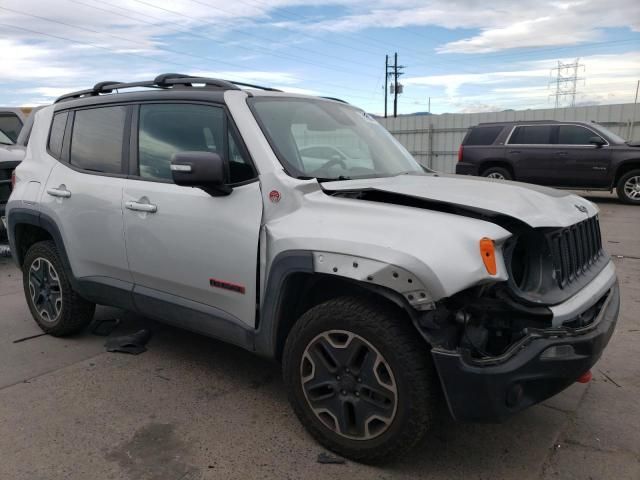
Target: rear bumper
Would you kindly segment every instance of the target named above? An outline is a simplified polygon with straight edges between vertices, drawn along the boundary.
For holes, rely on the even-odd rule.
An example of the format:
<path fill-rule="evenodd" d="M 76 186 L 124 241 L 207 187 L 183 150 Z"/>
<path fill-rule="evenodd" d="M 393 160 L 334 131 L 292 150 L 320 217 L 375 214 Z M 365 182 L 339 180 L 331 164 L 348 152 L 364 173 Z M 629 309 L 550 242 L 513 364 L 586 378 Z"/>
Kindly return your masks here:
<path fill-rule="evenodd" d="M 456 174 L 467 175 L 471 175 L 478 176 L 478 166 L 474 164 L 462 162 L 458 162 L 456 165 Z"/>
<path fill-rule="evenodd" d="M 499 421 L 512 414 L 551 397 L 575 382 L 578 377 L 589 370 L 599 359 L 615 328 L 620 306 L 618 280 L 604 293 L 606 297 L 596 318 L 590 325 L 578 329 L 554 328 L 532 332 L 519 343 L 510 353 L 490 364 L 481 364 L 461 353 L 434 349 L 432 353 L 451 413 L 455 419 L 463 421 Z"/>

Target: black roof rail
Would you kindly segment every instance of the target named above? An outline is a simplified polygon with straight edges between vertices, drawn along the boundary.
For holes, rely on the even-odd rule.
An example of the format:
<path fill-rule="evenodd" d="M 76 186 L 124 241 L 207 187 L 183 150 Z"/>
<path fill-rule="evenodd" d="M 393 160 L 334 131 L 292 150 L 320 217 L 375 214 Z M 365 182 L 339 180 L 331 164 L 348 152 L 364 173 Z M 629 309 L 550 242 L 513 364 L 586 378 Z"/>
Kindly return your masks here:
<path fill-rule="evenodd" d="M 321 96 L 320 98 L 336 101 L 341 103 L 348 104 L 348 102 L 344 100 L 334 97 L 325 96 Z"/>
<path fill-rule="evenodd" d="M 174 73 L 165 73 L 157 76 L 154 80 L 125 83 L 126 82 L 106 81 L 96 83 L 92 89 L 78 91 L 63 95 L 57 98 L 54 103 L 57 103 L 65 100 L 76 99 L 85 97 L 111 93 L 115 90 L 140 87 L 166 89 L 177 87 L 191 87 L 195 84 L 203 84 L 209 87 L 219 88 L 225 90 L 240 90 L 240 86 L 244 87 L 260 89 L 270 91 L 282 91 L 274 88 L 266 87 L 240 82 Z"/>
<path fill-rule="evenodd" d="M 516 124 L 540 124 L 559 123 L 559 120 L 504 120 L 506 121 L 486 122 L 481 122 L 476 125 L 493 125 Z M 577 123 L 574 121 L 568 121 L 568 123 Z"/>

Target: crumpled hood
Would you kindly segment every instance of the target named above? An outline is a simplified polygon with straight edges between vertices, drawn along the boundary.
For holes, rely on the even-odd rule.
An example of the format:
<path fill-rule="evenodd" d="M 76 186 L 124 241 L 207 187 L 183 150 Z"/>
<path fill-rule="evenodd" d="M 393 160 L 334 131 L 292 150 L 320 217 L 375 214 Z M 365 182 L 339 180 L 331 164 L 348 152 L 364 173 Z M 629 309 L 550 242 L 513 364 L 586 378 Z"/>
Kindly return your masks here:
<path fill-rule="evenodd" d="M 503 214 L 520 220 L 532 227 L 564 227 L 572 225 L 596 214 L 598 210 L 594 204 L 570 192 L 518 182 L 497 180 L 469 176 L 442 174 L 428 174 L 424 175 L 402 175 L 391 177 L 329 182 L 323 183 L 323 189 L 338 192 L 344 191 L 373 190 L 396 194 L 488 212 Z"/>

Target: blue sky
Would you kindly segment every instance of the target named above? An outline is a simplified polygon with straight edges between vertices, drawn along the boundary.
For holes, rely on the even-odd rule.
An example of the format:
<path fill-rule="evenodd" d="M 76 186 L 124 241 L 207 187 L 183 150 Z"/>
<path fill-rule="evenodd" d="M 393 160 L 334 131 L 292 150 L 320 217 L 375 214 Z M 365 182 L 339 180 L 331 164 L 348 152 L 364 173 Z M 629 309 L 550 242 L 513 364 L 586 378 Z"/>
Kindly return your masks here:
<path fill-rule="evenodd" d="M 174 72 L 209 75 L 273 86 L 295 92 L 339 97 L 375 113 L 383 112 L 384 54 L 399 53 L 399 63 L 406 66 L 399 106 L 400 114 L 427 110 L 428 96 L 434 113 L 553 107 L 550 70 L 560 61 L 581 60 L 576 104 L 632 103 L 640 73 L 640 1 L 617 0 L 614 6 L 608 2 L 587 0 L 548 1 L 472 0 L 453 1 L 441 0 L 231 0 L 0 0 L 0 106 L 48 104 L 58 95 L 106 80 L 130 81 L 153 78 L 157 73 Z"/>

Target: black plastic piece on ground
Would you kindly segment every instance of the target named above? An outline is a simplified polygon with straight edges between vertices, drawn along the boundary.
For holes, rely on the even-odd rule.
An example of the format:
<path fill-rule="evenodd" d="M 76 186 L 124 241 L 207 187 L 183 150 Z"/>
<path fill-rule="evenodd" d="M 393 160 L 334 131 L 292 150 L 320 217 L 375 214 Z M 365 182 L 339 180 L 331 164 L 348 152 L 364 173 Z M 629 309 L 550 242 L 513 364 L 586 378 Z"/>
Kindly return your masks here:
<path fill-rule="evenodd" d="M 151 331 L 147 329 L 143 329 L 133 334 L 110 338 L 105 344 L 106 350 L 109 352 L 116 352 L 127 353 L 136 355 L 146 351 L 145 345 L 147 344 L 151 337 Z"/>
<path fill-rule="evenodd" d="M 322 452 L 318 455 L 317 462 L 321 464 L 343 464 L 345 463 L 345 459 Z"/>
<path fill-rule="evenodd" d="M 103 336 L 108 336 L 118 327 L 121 322 L 120 319 L 115 318 L 115 319 L 100 320 L 95 322 L 91 327 L 91 331 L 94 335 Z"/>

